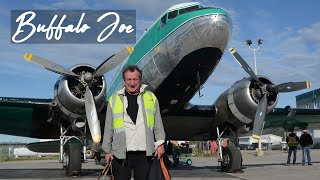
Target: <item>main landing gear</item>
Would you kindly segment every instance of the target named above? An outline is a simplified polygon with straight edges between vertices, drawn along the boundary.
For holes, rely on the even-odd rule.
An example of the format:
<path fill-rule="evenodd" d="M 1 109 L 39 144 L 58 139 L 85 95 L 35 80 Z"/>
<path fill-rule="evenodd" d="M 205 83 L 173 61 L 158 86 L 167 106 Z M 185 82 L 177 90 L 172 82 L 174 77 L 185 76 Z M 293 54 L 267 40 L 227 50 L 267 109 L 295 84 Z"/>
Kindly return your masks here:
<path fill-rule="evenodd" d="M 81 173 L 81 169 L 82 163 L 86 163 L 87 162 L 86 155 L 86 140 L 85 135 L 81 136 L 67 136 L 66 134 L 69 128 L 65 129 L 61 126 L 60 129 L 61 133 L 60 140 L 60 155 L 59 160 L 63 165 L 63 167 L 67 176 L 79 176 Z"/>
<path fill-rule="evenodd" d="M 222 147 L 222 142 L 226 139 L 221 138 L 225 130 L 220 134 L 219 129 L 217 126 L 217 131 L 218 139 L 217 137 L 218 151 L 218 161 L 220 162 L 221 170 L 225 172 L 232 173 L 239 172 L 243 172 L 242 169 L 242 156 L 240 151 L 238 147 L 233 144 L 227 143 L 229 144 L 225 147 Z"/>

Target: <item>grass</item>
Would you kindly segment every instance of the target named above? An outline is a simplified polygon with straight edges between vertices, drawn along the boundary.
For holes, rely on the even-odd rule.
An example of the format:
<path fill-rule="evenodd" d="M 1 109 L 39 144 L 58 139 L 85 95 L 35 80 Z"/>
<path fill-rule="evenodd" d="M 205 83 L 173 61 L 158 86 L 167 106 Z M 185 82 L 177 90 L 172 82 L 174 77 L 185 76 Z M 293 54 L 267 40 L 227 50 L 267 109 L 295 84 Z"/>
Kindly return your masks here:
<path fill-rule="evenodd" d="M 200 150 L 196 149 L 192 150 L 195 152 L 196 152 L 196 156 L 194 157 L 214 157 L 217 155 L 213 154 L 210 154 L 212 153 L 207 154 Z"/>
<path fill-rule="evenodd" d="M 57 160 L 60 158 L 57 156 L 51 156 L 37 157 L 33 156 L 29 157 L 23 157 L 15 158 L 11 156 L 5 155 L 0 155 L 0 162 L 14 161 L 18 161 L 33 160 Z"/>

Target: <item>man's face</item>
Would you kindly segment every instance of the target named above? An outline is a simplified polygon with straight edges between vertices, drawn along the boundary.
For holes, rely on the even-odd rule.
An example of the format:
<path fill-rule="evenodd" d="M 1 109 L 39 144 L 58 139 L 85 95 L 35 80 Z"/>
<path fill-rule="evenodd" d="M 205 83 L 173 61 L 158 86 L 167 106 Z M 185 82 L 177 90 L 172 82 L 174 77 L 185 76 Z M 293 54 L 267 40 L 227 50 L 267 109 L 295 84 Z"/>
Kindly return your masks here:
<path fill-rule="evenodd" d="M 133 95 L 137 95 L 139 92 L 141 86 L 141 82 L 139 76 L 139 72 L 135 70 L 134 72 L 130 72 L 130 71 L 125 72 L 124 76 L 125 78 L 124 77 L 125 84 L 125 88 L 128 93 Z"/>

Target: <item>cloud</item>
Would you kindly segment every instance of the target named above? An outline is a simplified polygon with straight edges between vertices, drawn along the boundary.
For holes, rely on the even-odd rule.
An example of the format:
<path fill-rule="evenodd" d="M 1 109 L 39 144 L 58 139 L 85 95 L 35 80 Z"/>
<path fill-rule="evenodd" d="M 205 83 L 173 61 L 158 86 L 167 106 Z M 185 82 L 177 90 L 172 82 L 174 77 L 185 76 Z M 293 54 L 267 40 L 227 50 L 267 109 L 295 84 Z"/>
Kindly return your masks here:
<path fill-rule="evenodd" d="M 148 19 L 154 19 L 158 17 L 167 9 L 173 5 L 184 2 L 186 1 L 180 0 L 161 0 L 163 1 L 155 0 L 147 0 L 149 1 L 143 0 L 133 0 L 129 1 L 125 0 L 109 0 L 105 1 L 108 2 L 118 6 L 122 8 L 135 9 L 137 10 L 137 15 Z"/>
<path fill-rule="evenodd" d="M 256 53 L 258 74 L 264 75 L 272 80 L 276 84 L 288 82 L 311 80 L 313 86 L 312 89 L 320 88 L 320 83 L 317 76 L 320 65 L 320 52 L 319 48 L 320 44 L 320 22 L 315 22 L 300 28 L 289 26 L 279 28 L 270 23 L 266 22 L 264 23 L 256 24 L 254 31 L 258 30 L 258 31 L 262 32 L 264 41 L 260 48 Z M 230 55 L 228 51 L 226 51 L 216 69 L 208 80 L 203 90 L 212 89 L 216 92 L 222 93 L 221 89 L 223 88 L 227 89 L 236 81 L 248 76 L 241 67 Z M 234 10 L 230 9 L 226 10 L 231 14 L 233 21 L 233 34 L 228 46 L 230 47 L 234 47 L 250 66 L 254 70 L 254 64 L 253 51 L 250 50 L 245 43 L 245 35 L 248 34 L 245 27 L 241 23 L 241 14 Z M 309 89 L 290 93 L 281 94 L 281 98 L 278 105 L 280 107 L 290 104 L 293 105 L 295 100 L 294 96 L 311 90 Z M 257 47 L 257 43 L 253 41 L 253 48 Z M 267 15 L 263 18 L 269 18 Z M 215 90 L 219 87 L 219 91 Z"/>
<path fill-rule="evenodd" d="M 58 10 L 64 9 L 62 10 L 73 9 L 84 9 L 80 7 L 90 8 L 90 3 L 89 3 L 85 0 L 78 0 L 68 1 L 60 0 L 56 0 L 54 1 L 49 1 L 45 3 L 41 2 L 36 2 L 32 3 L 32 7 L 36 9 L 46 10 L 44 9 L 53 10 Z"/>
<path fill-rule="evenodd" d="M 228 47 L 234 47 L 253 69 L 254 66 L 253 53 L 244 42 L 248 38 L 252 38 L 254 48 L 255 47 L 257 38 L 262 37 L 264 41 L 260 49 L 256 51 L 257 59 L 258 74 L 264 75 L 270 78 L 277 84 L 292 81 L 296 81 L 311 80 L 314 88 L 320 87 L 320 85 L 317 75 L 320 68 L 320 33 L 320 22 L 314 22 L 300 27 L 286 20 L 285 25 L 265 10 L 256 8 L 249 8 L 250 12 L 255 14 L 255 16 L 248 16 L 243 9 L 228 5 L 224 7 L 231 16 L 233 23 L 233 33 L 225 53 L 216 69 L 205 85 L 204 92 L 209 91 L 207 94 L 220 93 L 227 89 L 236 81 L 248 76 L 240 66 L 233 58 L 228 51 Z M 9 21 L 1 21 L 0 28 L 4 32 L 0 34 L 0 46 L 3 57 L 5 57 L 0 65 L 3 70 L 1 74 L 6 73 L 13 77 L 19 73 L 32 77 L 43 78 L 52 73 L 34 65 L 30 65 L 22 60 L 22 56 L 25 52 L 29 51 L 67 67 L 82 63 L 87 63 L 97 66 L 106 58 L 124 47 L 124 45 L 98 44 L 43 44 L 15 45 L 9 44 L 10 36 Z M 137 40 L 141 37 L 145 29 L 149 27 L 160 15 L 165 10 L 175 4 L 183 2 L 179 0 L 170 1 L 168 0 L 162 1 L 154 0 L 148 1 L 136 0 L 132 1 L 118 0 L 113 0 L 85 1 L 85 0 L 65 2 L 61 0 L 57 1 L 50 1 L 46 3 L 34 2 L 31 7 L 39 9 L 79 9 L 79 5 L 83 6 L 87 9 L 103 9 L 107 8 L 120 9 L 137 9 Z M 210 1 L 204 0 L 202 4 L 210 6 L 215 6 L 226 3 L 223 1 Z"/>

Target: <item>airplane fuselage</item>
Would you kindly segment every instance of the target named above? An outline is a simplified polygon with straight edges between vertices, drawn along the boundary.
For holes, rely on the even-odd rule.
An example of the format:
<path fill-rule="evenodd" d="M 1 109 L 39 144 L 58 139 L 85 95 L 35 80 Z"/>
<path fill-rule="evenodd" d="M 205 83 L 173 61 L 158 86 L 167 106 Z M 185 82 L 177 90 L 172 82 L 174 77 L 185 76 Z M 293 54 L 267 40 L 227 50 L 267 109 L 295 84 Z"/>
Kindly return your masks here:
<path fill-rule="evenodd" d="M 155 92 L 159 100 L 161 109 L 163 114 L 181 109 L 185 106 L 199 89 L 199 86 L 203 84 L 211 74 L 219 62 L 231 35 L 232 28 L 232 24 L 231 20 L 226 12 L 219 8 L 203 8 L 200 4 L 194 3 L 197 7 L 191 11 L 180 14 L 182 8 L 171 9 L 167 10 L 142 37 L 135 46 L 135 50 L 126 62 L 124 66 L 134 64 L 140 67 L 143 72 L 142 82 L 149 85 L 149 90 Z M 117 90 L 123 86 L 122 75 L 120 70 L 109 88 L 107 98 Z M 177 15 L 169 20 L 170 14 L 174 14 L 175 10 Z"/>

